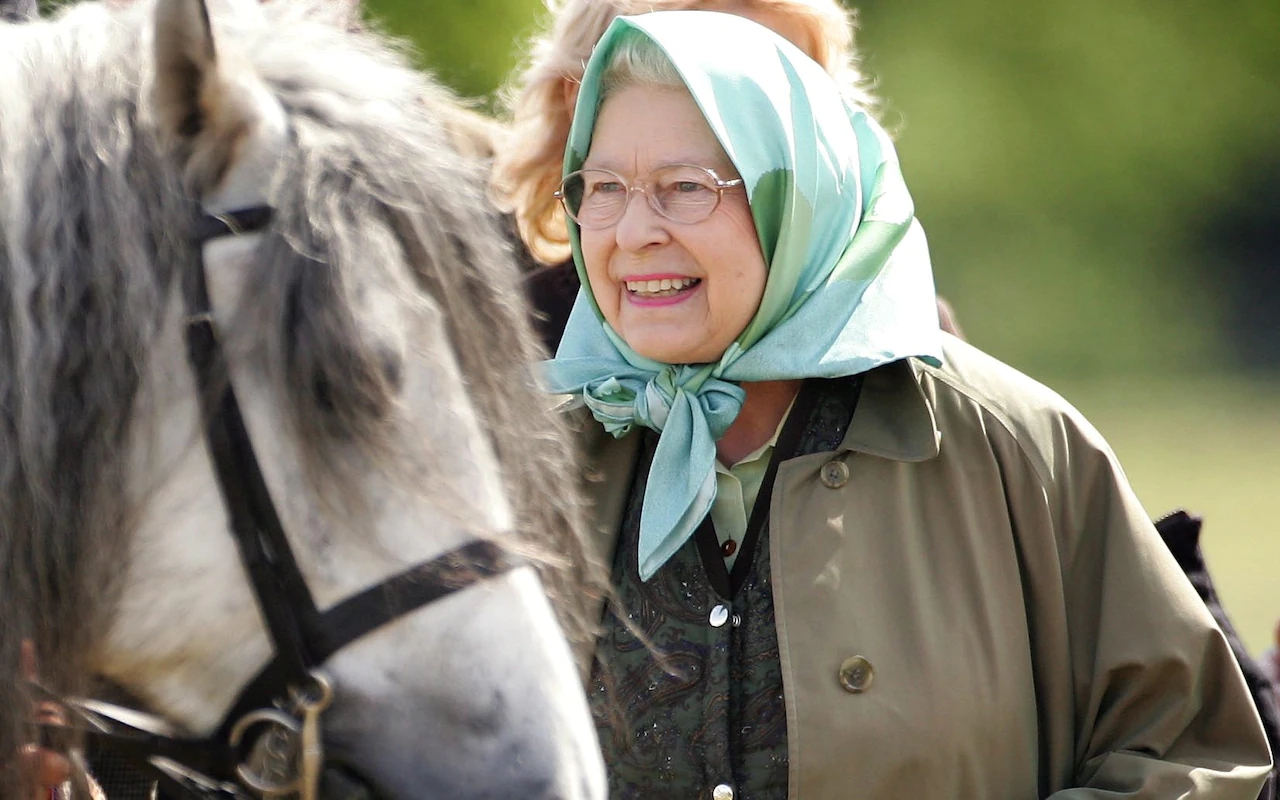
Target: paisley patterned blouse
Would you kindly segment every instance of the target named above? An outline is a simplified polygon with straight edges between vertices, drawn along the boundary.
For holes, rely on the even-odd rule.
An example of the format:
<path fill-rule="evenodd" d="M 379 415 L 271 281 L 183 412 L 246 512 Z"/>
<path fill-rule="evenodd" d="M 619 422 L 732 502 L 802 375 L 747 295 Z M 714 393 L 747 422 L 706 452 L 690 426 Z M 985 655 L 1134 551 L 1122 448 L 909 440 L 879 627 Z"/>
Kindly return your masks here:
<path fill-rule="evenodd" d="M 609 775 L 610 798 L 705 798 L 709 800 L 769 800 L 786 797 L 788 773 L 786 717 L 770 576 L 768 509 L 773 467 L 765 479 L 732 575 L 726 570 L 715 533 L 709 521 L 645 584 L 638 579 L 637 548 L 641 504 L 657 435 L 647 431 L 621 532 L 612 575 L 626 619 L 606 613 L 591 698 Z M 834 450 L 846 434 L 861 383 L 857 377 L 806 381 L 775 449 L 775 462 L 801 455 Z"/>

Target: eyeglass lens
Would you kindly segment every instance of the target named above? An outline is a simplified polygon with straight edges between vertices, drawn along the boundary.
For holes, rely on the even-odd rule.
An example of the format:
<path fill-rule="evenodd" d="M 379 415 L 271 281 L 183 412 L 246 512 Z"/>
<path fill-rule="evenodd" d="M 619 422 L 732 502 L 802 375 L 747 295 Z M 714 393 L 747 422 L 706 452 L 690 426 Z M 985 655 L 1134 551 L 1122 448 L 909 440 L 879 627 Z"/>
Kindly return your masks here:
<path fill-rule="evenodd" d="M 567 209 L 579 224 L 588 227 L 607 226 L 613 224 L 623 216 L 632 188 L 638 189 L 647 196 L 650 206 L 659 214 L 674 221 L 687 224 L 703 220 L 712 213 L 720 199 L 720 191 L 715 176 L 705 169 L 683 165 L 672 165 L 655 170 L 645 181 L 638 181 L 631 187 L 621 176 L 606 170 L 582 170 L 566 177 L 562 188 Z"/>

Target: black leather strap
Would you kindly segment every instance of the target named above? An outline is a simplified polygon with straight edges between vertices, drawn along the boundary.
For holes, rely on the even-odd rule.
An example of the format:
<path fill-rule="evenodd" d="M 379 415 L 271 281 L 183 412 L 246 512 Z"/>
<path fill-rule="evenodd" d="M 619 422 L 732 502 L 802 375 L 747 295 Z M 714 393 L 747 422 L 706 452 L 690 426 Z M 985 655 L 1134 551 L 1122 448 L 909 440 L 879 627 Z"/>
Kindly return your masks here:
<path fill-rule="evenodd" d="M 271 498 L 227 372 L 225 356 L 219 341 L 209 297 L 203 254 L 197 256 L 197 274 L 187 290 L 187 356 L 195 375 L 205 419 L 205 436 L 231 528 L 253 587 L 288 683 L 305 684 L 312 670 L 320 663 L 312 651 L 312 643 L 320 638 L 319 613 L 293 555 Z M 259 230 L 270 221 L 270 209 L 256 208 L 203 219 L 195 236 L 198 245 L 216 236 Z"/>
<path fill-rule="evenodd" d="M 235 210 L 215 215 L 203 215 L 195 222 L 192 239 L 198 247 L 213 239 L 264 230 L 270 223 L 274 216 L 274 210 L 269 206 L 262 205 Z"/>
<path fill-rule="evenodd" d="M 291 686 L 289 660 L 278 655 L 243 690 L 218 731 L 208 738 L 187 738 L 154 733 L 116 719 L 96 716 L 94 723 L 79 726 L 88 745 L 114 753 L 130 762 L 149 779 L 157 782 L 163 796 L 172 800 L 220 800 L 243 797 L 217 787 L 219 781 L 231 781 L 244 753 L 228 745 L 231 727 L 248 712 L 269 707 Z M 476 540 L 447 552 L 346 599 L 319 616 L 320 638 L 311 651 L 321 662 L 371 631 L 419 608 L 527 563 L 492 541 Z M 151 758 L 166 758 L 210 781 L 206 784 L 176 776 L 153 765 Z M 42 741 L 65 740 L 68 728 L 35 723 Z"/>
<path fill-rule="evenodd" d="M 215 735 L 207 739 L 170 736 L 148 731 L 104 713 L 90 712 L 88 703 L 67 705 L 80 709 L 77 723 L 89 744 L 113 752 L 133 763 L 174 800 L 222 800 L 244 796 L 229 788 L 242 754 L 229 744 L 231 728 L 246 714 L 288 698 L 290 689 L 309 686 L 313 670 L 342 648 L 387 623 L 439 599 L 525 563 L 494 542 L 479 540 L 464 544 L 347 599 L 322 614 L 318 610 L 295 559 L 264 478 L 231 383 L 208 292 L 203 250 L 197 253 L 197 271 L 187 286 L 187 352 L 205 420 L 205 438 L 235 539 L 275 650 L 275 657 L 242 692 Z M 272 209 L 263 205 L 200 219 L 192 232 L 197 247 L 214 238 L 263 230 L 272 220 Z M 168 759 L 195 774 L 191 779 L 157 768 L 152 758 Z M 41 725 L 42 737 L 65 729 Z M 126 708 L 114 712 L 127 718 Z"/>
<path fill-rule="evenodd" d="M 82 731 L 85 742 L 93 750 L 112 753 L 127 762 L 140 778 L 156 784 L 162 791 L 160 796 L 170 800 L 241 800 L 245 796 L 219 788 L 218 779 L 208 777 L 233 775 L 238 758 L 225 746 L 214 740 L 177 737 L 151 733 L 115 720 L 98 719 L 94 727 Z M 154 765 L 151 758 L 162 758 L 178 764 L 202 777 L 190 780 L 177 776 Z M 42 739 L 66 739 L 69 729 L 63 726 L 37 723 Z"/>
<path fill-rule="evenodd" d="M 85 730 L 86 740 L 129 759 L 158 782 L 167 795 L 186 800 L 237 796 L 212 784 L 212 790 L 157 768 L 150 759 L 164 757 L 215 781 L 230 781 L 241 755 L 229 745 L 229 731 L 243 715 L 287 698 L 290 688 L 308 686 L 312 671 L 341 648 L 402 615 L 523 563 L 492 542 L 480 540 L 460 546 L 343 601 L 323 614 L 318 610 L 295 559 L 264 478 L 231 383 L 208 292 L 203 250 L 197 254 L 197 271 L 187 287 L 187 352 L 205 420 L 205 437 L 233 534 L 275 650 L 275 657 L 242 692 L 216 734 L 208 739 L 173 737 L 150 733 L 117 720 Z M 200 219 L 192 232 L 196 246 L 215 238 L 263 230 L 272 220 L 272 209 L 263 205 Z"/>
<path fill-rule="evenodd" d="M 362 592 L 344 600 L 320 615 L 317 634 L 311 653 L 322 663 L 344 647 L 385 624 L 457 591 L 506 572 L 524 563 L 494 542 L 476 540 L 414 567 Z M 243 689 L 214 738 L 225 740 L 235 722 L 249 712 L 269 705 L 289 682 L 289 663 L 278 655 Z"/>

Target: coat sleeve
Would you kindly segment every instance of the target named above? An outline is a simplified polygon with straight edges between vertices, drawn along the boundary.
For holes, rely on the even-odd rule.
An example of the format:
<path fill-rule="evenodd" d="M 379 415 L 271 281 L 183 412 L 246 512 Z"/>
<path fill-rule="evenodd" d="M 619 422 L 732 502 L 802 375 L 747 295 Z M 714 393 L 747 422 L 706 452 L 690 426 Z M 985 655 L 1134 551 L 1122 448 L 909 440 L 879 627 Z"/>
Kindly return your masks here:
<path fill-rule="evenodd" d="M 1270 752 L 1260 720 L 1228 642 L 1160 539 L 1107 445 L 1087 423 L 1070 413 L 1063 418 L 1050 468 L 1053 473 L 1046 498 L 1054 509 L 1060 550 L 1074 710 L 1074 785 L 1050 794 L 1052 800 L 1083 798 L 1214 798 L 1218 800 L 1255 800 L 1270 770 Z"/>

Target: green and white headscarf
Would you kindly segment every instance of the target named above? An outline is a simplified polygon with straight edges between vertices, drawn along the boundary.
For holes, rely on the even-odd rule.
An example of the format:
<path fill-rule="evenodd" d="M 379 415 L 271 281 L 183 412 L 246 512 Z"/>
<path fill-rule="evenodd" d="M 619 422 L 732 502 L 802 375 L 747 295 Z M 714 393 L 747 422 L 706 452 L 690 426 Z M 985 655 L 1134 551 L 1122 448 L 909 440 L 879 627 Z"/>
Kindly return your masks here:
<path fill-rule="evenodd" d="M 603 36 L 586 67 L 566 151 L 564 174 L 580 169 L 587 155 L 600 104 L 601 78 L 617 45 L 628 36 L 647 36 L 669 57 L 743 181 L 769 272 L 761 306 L 738 339 L 713 365 L 664 364 L 638 356 L 605 322 L 590 291 L 576 225 L 570 221 L 570 239 L 582 286 L 555 358 L 543 364 L 546 389 L 578 396 L 608 431 L 619 438 L 638 424 L 661 432 L 643 499 L 639 547 L 640 577 L 646 580 L 686 542 L 709 512 L 715 495 L 715 444 L 738 415 L 745 395 L 739 383 L 853 375 L 911 355 L 939 362 L 940 340 L 935 294 L 926 244 L 889 137 L 863 109 L 848 104 L 826 71 L 784 39 L 750 20 L 719 12 L 672 11 L 617 18 Z"/>

